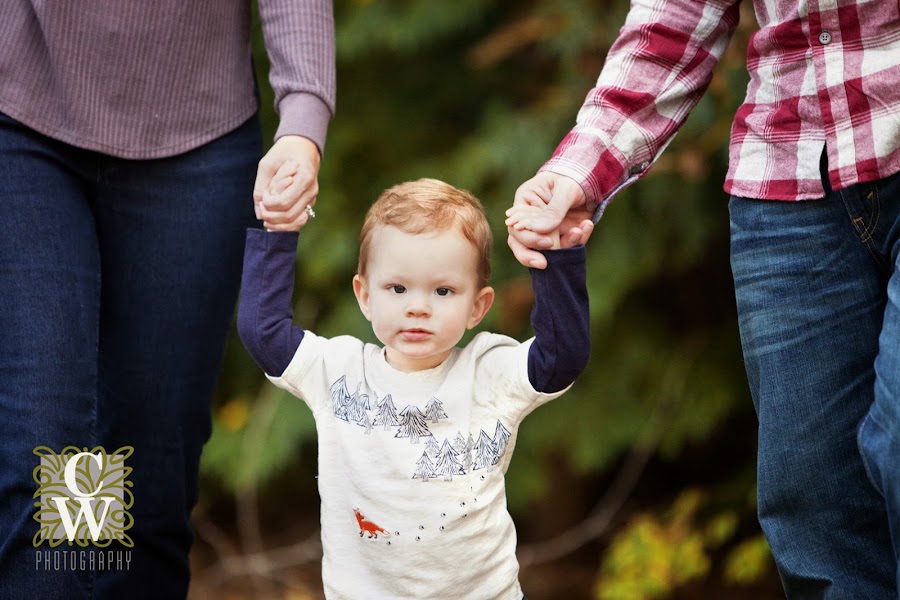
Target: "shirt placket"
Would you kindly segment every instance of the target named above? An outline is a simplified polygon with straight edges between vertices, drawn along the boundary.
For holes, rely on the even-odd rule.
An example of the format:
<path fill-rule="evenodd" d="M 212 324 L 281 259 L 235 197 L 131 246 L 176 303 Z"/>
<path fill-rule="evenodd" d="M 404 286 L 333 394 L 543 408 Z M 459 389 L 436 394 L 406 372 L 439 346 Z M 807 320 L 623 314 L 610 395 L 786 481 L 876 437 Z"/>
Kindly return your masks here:
<path fill-rule="evenodd" d="M 843 79 L 843 57 L 840 47 L 841 31 L 836 0 L 811 0 L 808 4 L 809 12 L 809 35 L 808 39 L 812 52 L 812 61 L 818 91 L 817 96 L 826 143 L 826 149 L 830 173 L 835 173 L 839 165 L 853 162 L 853 142 L 852 131 L 841 131 L 835 126 L 846 111 L 847 102 L 842 85 Z M 831 185 L 836 188 L 840 182 L 832 180 Z"/>

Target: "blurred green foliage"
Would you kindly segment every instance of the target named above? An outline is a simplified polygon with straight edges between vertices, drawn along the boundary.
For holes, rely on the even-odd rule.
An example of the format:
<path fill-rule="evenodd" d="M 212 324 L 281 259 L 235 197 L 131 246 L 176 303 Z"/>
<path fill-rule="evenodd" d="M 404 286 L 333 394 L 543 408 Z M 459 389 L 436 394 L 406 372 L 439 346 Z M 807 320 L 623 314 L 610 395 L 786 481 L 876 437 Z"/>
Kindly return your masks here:
<path fill-rule="evenodd" d="M 674 588 L 707 575 L 713 564 L 711 553 L 720 548 L 732 538 L 738 526 L 738 516 L 732 508 L 701 516 L 708 504 L 705 494 L 695 489 L 689 489 L 679 495 L 665 514 L 642 513 L 633 518 L 614 539 L 604 557 L 596 588 L 596 600 L 647 600 L 666 597 Z M 768 548 L 762 535 L 756 535 L 726 553 L 725 578 L 731 582 L 740 583 L 754 581 L 768 570 L 770 564 Z"/>
<path fill-rule="evenodd" d="M 316 220 L 300 234 L 296 296 L 296 322 L 323 335 L 350 334 L 376 342 L 351 293 L 359 228 L 366 209 L 385 187 L 417 177 L 437 177 L 475 193 L 485 204 L 495 232 L 494 283 L 499 299 L 482 327 L 523 339 L 529 336 L 530 281 L 506 247 L 503 211 L 511 204 L 516 186 L 534 174 L 570 127 L 628 10 L 627 0 L 454 0 L 337 0 L 335 7 L 338 60 L 338 110 L 331 126 L 321 170 Z M 515 514 L 551 492 L 548 456 L 563 456 L 575 473 L 598 476 L 607 471 L 664 416 L 656 454 L 660 461 L 676 461 L 687 448 L 702 446 L 728 423 L 753 418 L 740 353 L 728 266 L 728 201 L 721 187 L 727 163 L 727 140 L 731 119 L 745 88 L 744 50 L 753 18 L 747 14 L 707 93 L 671 146 L 646 178 L 624 192 L 611 204 L 588 246 L 593 348 L 589 369 L 567 394 L 524 421 L 508 479 L 509 506 Z M 232 335 L 215 410 L 214 432 L 202 459 L 210 494 L 275 482 L 307 451 L 315 452 L 313 419 L 302 403 L 269 385 Z M 605 562 L 606 582 L 637 546 L 678 533 L 683 578 L 703 575 L 710 534 L 692 528 L 691 510 L 665 525 L 651 516 L 630 525 Z M 276 123 L 265 75 L 266 59 L 257 25 L 254 53 L 260 73 L 264 125 L 270 140 Z M 752 464 L 710 488 L 751 491 L 754 485 Z M 739 561 L 730 570 L 735 581 L 759 576 Z M 747 556 L 765 556 L 765 547 L 751 540 L 741 551 Z M 721 525 L 717 544 L 736 534 L 733 526 Z M 615 595 L 613 584 L 603 584 L 599 597 L 639 597 Z"/>

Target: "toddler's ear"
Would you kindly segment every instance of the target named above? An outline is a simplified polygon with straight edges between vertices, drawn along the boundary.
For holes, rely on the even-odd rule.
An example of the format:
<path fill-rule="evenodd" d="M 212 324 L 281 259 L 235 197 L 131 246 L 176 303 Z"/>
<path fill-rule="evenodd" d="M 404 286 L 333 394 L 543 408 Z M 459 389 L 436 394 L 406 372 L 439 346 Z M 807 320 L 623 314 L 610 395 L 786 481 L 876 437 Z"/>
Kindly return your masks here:
<path fill-rule="evenodd" d="M 486 286 L 478 291 L 475 298 L 471 314 L 467 324 L 467 329 L 472 329 L 480 323 L 489 310 L 493 303 L 495 297 L 495 293 L 492 287 Z"/>
<path fill-rule="evenodd" d="M 371 321 L 371 318 L 369 308 L 369 294 L 368 287 L 365 281 L 358 273 L 352 280 L 353 290 L 358 302 L 361 311 L 367 320 Z"/>

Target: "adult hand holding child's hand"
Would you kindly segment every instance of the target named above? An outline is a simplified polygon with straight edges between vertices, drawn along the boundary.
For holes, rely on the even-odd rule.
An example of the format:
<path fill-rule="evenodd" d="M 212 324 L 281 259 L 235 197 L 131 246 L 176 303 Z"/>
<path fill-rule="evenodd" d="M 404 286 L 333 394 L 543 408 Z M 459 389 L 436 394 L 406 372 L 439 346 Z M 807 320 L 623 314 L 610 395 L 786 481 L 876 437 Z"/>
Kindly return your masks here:
<path fill-rule="evenodd" d="M 264 221 L 266 229 L 272 231 L 297 231 L 312 217 L 306 208 L 314 206 L 318 192 L 317 176 L 319 171 L 320 155 L 318 147 L 310 139 L 300 136 L 284 136 L 279 138 L 259 163 L 253 195 L 257 218 Z"/>
<path fill-rule="evenodd" d="M 592 212 L 587 209 L 584 191 L 578 183 L 569 177 L 550 172 L 541 172 L 522 184 L 516 192 L 513 207 L 507 211 L 508 245 L 519 262 L 524 266 L 544 269 L 547 265 L 545 258 L 537 249 L 565 248 L 586 243 L 593 231 Z"/>

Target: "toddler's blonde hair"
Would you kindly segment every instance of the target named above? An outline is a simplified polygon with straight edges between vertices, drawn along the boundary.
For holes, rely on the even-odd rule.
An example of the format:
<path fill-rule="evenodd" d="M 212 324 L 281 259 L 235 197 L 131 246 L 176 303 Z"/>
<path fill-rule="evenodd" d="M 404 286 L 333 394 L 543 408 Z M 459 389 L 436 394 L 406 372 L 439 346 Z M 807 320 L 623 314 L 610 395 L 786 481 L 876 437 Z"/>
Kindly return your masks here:
<path fill-rule="evenodd" d="M 372 233 L 380 226 L 393 226 L 409 234 L 418 234 L 448 230 L 457 227 L 462 235 L 472 244 L 477 253 L 477 276 L 480 287 L 488 286 L 490 278 L 490 260 L 492 245 L 492 235 L 482 204 L 472 194 L 437 179 L 421 179 L 399 184 L 385 190 L 367 212 L 360 234 L 360 246 L 358 268 L 359 275 L 365 277 L 366 266 L 371 250 Z"/>

